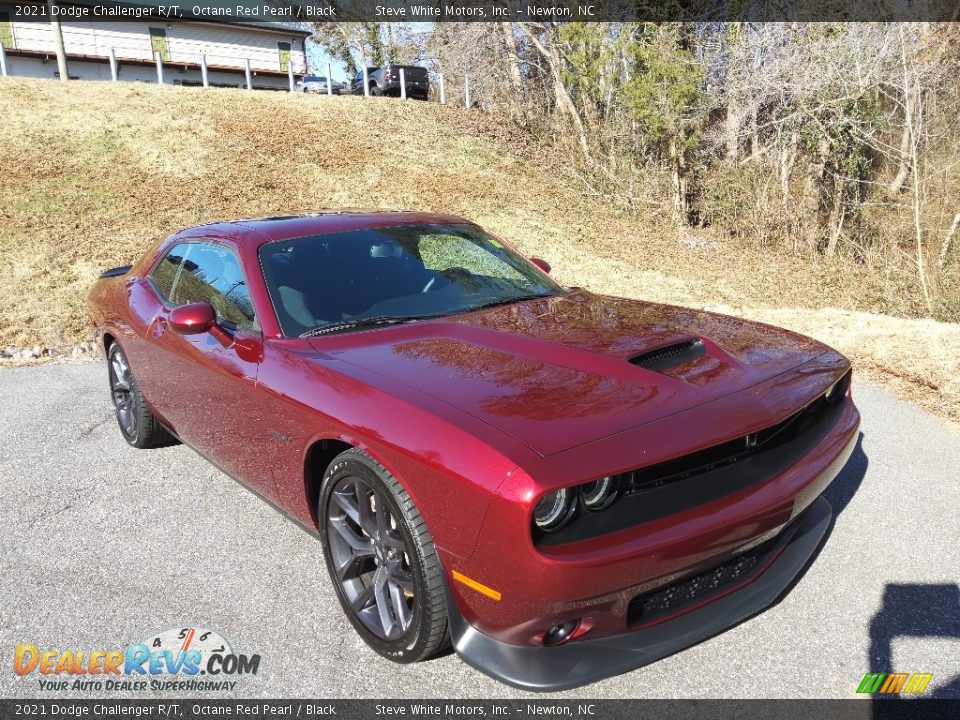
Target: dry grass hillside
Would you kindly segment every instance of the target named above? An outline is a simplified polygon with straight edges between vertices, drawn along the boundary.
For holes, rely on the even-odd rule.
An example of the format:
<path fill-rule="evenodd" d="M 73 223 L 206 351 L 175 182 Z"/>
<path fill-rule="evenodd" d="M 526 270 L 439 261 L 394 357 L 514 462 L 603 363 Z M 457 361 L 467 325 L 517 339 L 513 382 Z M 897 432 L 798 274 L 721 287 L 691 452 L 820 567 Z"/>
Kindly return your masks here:
<path fill-rule="evenodd" d="M 131 261 L 152 241 L 185 226 L 218 219 L 345 206 L 428 209 L 464 215 L 516 242 L 523 251 L 549 259 L 559 280 L 595 291 L 702 307 L 710 306 L 792 328 L 828 341 L 852 357 L 860 374 L 949 417 L 960 420 L 960 325 L 896 318 L 870 312 L 886 306 L 884 282 L 828 263 L 812 266 L 798 258 L 752 252 L 700 232 L 679 236 L 653 215 L 639 219 L 591 195 L 554 160 L 487 116 L 439 105 L 378 99 L 311 97 L 128 84 L 69 83 L 4 78 L 0 82 L 0 232 L 4 261 L 0 267 L 0 346 L 68 348 L 89 338 L 83 308 L 88 287 L 102 268 Z"/>

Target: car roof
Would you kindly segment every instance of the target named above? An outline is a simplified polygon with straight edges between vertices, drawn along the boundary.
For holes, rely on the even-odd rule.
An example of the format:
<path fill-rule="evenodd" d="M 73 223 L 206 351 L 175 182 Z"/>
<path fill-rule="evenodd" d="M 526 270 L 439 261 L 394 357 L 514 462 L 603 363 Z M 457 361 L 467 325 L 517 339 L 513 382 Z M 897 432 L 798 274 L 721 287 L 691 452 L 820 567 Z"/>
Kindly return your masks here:
<path fill-rule="evenodd" d="M 462 224 L 471 222 L 461 217 L 450 215 L 415 211 L 387 210 L 342 209 L 320 211 L 312 213 L 254 218 L 212 223 L 187 229 L 177 234 L 178 238 L 209 236 L 213 234 L 232 237 L 239 242 L 249 242 L 255 245 L 313 235 L 409 224 Z"/>

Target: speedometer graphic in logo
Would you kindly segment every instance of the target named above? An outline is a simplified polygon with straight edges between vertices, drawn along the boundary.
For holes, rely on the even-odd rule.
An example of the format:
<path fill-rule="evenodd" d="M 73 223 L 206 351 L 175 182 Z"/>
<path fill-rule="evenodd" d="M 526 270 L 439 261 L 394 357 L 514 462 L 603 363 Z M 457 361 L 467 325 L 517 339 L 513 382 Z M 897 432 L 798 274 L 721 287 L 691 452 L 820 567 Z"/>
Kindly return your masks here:
<path fill-rule="evenodd" d="M 168 629 L 152 635 L 142 642 L 153 652 L 169 651 L 173 654 L 193 652 L 200 652 L 200 661 L 195 664 L 204 669 L 211 656 L 215 654 L 226 656 L 235 654 L 231 642 L 217 631 L 201 627 L 178 627 Z M 200 674 L 205 674 L 202 669 Z"/>

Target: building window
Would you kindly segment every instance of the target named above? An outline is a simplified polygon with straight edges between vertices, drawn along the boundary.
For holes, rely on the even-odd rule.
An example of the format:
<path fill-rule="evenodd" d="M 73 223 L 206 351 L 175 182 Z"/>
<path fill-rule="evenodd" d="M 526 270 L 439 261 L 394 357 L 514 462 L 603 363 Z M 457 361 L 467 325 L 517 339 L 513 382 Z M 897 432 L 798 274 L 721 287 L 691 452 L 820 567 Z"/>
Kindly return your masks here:
<path fill-rule="evenodd" d="M 149 27 L 149 31 L 151 40 L 151 58 L 155 59 L 158 52 L 163 61 L 170 61 L 170 54 L 166 30 L 162 28 Z"/>
<path fill-rule="evenodd" d="M 288 71 L 292 46 L 291 42 L 278 42 L 279 60 L 280 70 L 284 72 Z"/>
<path fill-rule="evenodd" d="M 14 49 L 15 46 L 12 27 L 10 17 L 10 13 L 5 11 L 0 11 L 0 44 L 6 49 Z"/>

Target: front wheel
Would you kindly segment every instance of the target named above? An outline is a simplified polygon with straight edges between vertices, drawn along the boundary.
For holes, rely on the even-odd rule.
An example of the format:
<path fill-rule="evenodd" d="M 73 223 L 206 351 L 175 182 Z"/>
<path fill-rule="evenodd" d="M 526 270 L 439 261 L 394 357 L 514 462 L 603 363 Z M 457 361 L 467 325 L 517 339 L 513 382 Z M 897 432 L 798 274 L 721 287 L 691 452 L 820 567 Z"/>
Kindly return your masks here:
<path fill-rule="evenodd" d="M 122 435 L 128 444 L 140 449 L 152 447 L 171 441 L 171 437 L 157 420 L 148 407 L 135 379 L 128 360 L 120 345 L 114 341 L 108 351 L 108 370 L 111 394 L 115 410 L 115 415 Z"/>
<path fill-rule="evenodd" d="M 317 516 L 320 522 L 325 560 L 338 597 L 351 623 L 367 644 L 381 655 L 396 662 L 406 663 L 427 659 L 445 647 L 449 640 L 441 567 L 431 536 L 422 517 L 406 491 L 386 469 L 361 450 L 351 449 L 339 455 L 328 468 L 322 483 Z"/>

